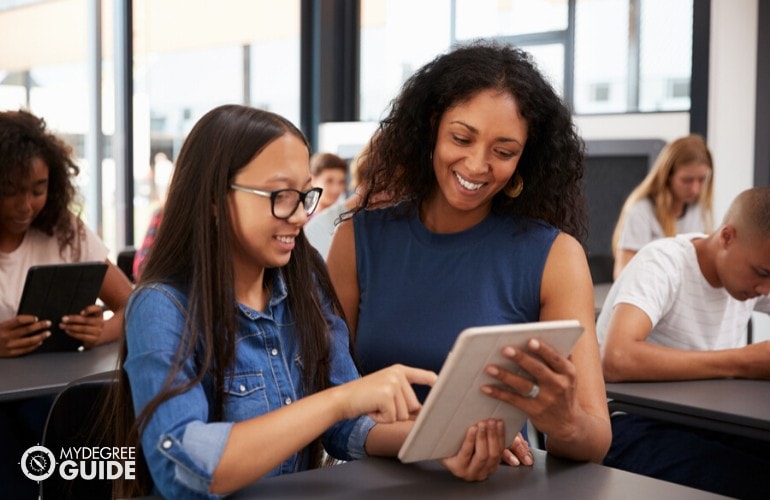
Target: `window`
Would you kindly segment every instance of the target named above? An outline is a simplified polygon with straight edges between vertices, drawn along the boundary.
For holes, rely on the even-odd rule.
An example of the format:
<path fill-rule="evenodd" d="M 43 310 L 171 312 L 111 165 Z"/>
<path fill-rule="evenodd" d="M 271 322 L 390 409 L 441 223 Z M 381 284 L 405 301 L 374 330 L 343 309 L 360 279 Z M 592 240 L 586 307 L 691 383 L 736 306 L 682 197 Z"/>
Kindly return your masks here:
<path fill-rule="evenodd" d="M 654 111 L 689 110 L 689 77 L 691 73 L 692 41 L 692 0 L 578 0 L 576 4 L 574 111 L 579 114 Z M 597 99 L 596 90 L 601 86 L 609 86 L 606 99 Z M 676 92 L 671 85 L 673 80 L 677 81 Z"/>
<path fill-rule="evenodd" d="M 134 0 L 134 241 L 141 244 L 151 213 L 162 204 L 172 165 L 188 132 L 203 114 L 221 104 L 242 103 L 279 113 L 299 125 L 300 11 L 299 0 L 276 2 L 269 0 L 223 0 L 218 2 L 181 0 Z"/>

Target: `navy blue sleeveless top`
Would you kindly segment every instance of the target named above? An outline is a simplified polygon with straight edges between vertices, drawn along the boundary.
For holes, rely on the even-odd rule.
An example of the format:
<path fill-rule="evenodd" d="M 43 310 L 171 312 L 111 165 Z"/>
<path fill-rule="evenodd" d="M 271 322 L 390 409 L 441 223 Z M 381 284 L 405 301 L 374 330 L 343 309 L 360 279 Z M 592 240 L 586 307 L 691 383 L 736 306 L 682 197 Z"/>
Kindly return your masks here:
<path fill-rule="evenodd" d="M 542 221 L 521 217 L 501 216 L 491 213 L 478 225 L 459 233 L 437 234 L 431 232 L 420 222 L 416 209 L 404 215 L 403 206 L 360 211 L 353 216 L 360 303 L 355 345 L 355 352 L 364 374 L 398 363 L 439 371 L 458 334 L 466 327 L 538 321 L 540 313 L 540 288 L 543 269 L 552 244 L 560 231 Z"/>

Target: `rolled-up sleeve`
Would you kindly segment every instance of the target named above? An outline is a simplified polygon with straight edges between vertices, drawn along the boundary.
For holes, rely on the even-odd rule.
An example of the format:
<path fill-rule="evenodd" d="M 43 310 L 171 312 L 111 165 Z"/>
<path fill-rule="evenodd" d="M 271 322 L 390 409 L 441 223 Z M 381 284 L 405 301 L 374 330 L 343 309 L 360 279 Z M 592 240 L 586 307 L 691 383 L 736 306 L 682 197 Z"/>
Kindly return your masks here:
<path fill-rule="evenodd" d="M 210 402 L 201 383 L 159 405 L 149 420 L 141 437 L 143 452 L 157 490 L 166 498 L 221 498 L 208 492 L 213 473 L 221 457 L 233 424 L 226 422 L 208 423 Z M 137 415 L 161 390 L 166 379 L 172 368 L 173 361 L 184 327 L 185 309 L 184 298 L 162 285 L 135 290 L 128 304 L 126 316 L 126 334 L 128 354 L 124 367 L 130 382 L 135 411 Z M 184 384 L 195 377 L 193 360 L 188 360 L 175 380 L 175 384 Z"/>

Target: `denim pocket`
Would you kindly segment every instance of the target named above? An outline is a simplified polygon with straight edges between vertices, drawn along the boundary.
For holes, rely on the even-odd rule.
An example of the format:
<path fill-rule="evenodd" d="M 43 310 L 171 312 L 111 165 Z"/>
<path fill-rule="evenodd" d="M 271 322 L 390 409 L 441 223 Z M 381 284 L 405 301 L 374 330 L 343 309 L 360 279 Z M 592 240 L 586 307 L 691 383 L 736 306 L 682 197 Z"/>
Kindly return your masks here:
<path fill-rule="evenodd" d="M 225 387 L 228 397 L 225 406 L 224 421 L 240 421 L 264 414 L 270 411 L 268 399 L 265 388 L 264 378 L 262 372 L 255 373 L 239 374 L 227 377 L 225 381 Z"/>

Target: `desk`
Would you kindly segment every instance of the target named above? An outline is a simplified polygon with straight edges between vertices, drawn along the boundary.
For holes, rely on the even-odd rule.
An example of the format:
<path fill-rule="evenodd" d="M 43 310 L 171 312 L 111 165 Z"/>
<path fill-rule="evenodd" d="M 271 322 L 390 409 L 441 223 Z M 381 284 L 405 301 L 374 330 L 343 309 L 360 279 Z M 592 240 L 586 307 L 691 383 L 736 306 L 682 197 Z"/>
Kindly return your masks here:
<path fill-rule="evenodd" d="M 116 369 L 121 342 L 114 342 L 79 352 L 62 352 L 33 354 L 16 358 L 0 358 L 0 401 L 12 400 L 59 393 L 69 382 L 85 376 Z"/>
<path fill-rule="evenodd" d="M 770 381 L 734 379 L 718 379 L 674 382 L 610 383 L 606 384 L 607 397 L 612 400 L 611 405 L 612 409 L 692 426 L 766 440 L 770 440 Z"/>
<path fill-rule="evenodd" d="M 403 500 L 433 498 L 458 499 L 476 498 L 493 499 L 499 498 L 574 499 L 639 499 L 674 500 L 725 498 L 710 493 L 591 463 L 577 463 L 551 457 L 541 450 L 533 450 L 536 464 L 532 467 L 502 467 L 484 482 L 468 483 L 456 478 L 435 462 L 424 462 L 416 464 L 402 464 L 395 459 L 370 458 L 315 470 L 260 480 L 230 497 L 234 499 L 291 498 L 337 499 L 342 498 Z"/>

